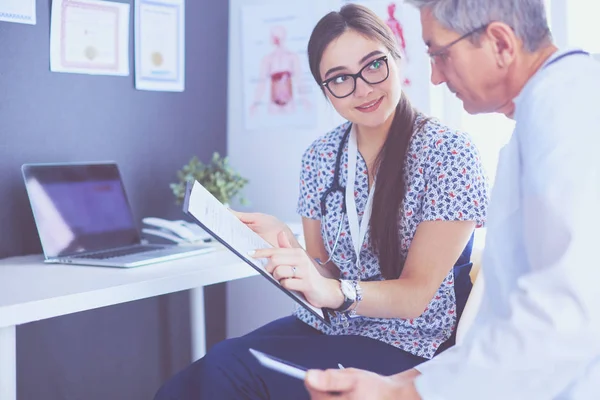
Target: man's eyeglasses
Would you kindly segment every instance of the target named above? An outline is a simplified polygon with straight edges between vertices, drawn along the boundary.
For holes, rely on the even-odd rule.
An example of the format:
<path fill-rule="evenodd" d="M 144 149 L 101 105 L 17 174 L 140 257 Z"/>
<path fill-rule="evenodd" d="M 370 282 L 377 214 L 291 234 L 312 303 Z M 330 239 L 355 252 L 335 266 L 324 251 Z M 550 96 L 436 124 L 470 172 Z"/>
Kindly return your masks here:
<path fill-rule="evenodd" d="M 372 85 L 380 83 L 386 80 L 389 76 L 388 55 L 377 58 L 372 61 L 361 69 L 357 74 L 342 74 L 328 79 L 322 82 L 321 85 L 327 88 L 332 95 L 337 98 L 344 98 L 349 96 L 355 91 L 357 78 L 361 78 L 365 82 Z"/>
<path fill-rule="evenodd" d="M 476 33 L 483 31 L 489 26 L 486 24 L 467 33 L 463 35 L 457 39 L 443 46 L 437 50 L 428 54 L 433 65 L 444 65 L 448 59 L 449 55 L 449 51 L 451 47 L 463 40 L 471 36 Z"/>

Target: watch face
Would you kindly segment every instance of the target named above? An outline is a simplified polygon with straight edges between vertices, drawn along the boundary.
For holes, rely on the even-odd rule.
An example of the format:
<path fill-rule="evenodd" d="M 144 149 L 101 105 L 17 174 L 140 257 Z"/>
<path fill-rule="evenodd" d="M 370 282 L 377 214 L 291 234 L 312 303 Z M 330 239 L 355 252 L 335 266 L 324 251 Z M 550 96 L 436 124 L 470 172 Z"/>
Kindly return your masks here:
<path fill-rule="evenodd" d="M 349 281 L 342 280 L 341 283 L 341 288 L 342 292 L 346 298 L 348 298 L 352 300 L 355 300 L 356 296 L 356 292 L 351 282 Z"/>

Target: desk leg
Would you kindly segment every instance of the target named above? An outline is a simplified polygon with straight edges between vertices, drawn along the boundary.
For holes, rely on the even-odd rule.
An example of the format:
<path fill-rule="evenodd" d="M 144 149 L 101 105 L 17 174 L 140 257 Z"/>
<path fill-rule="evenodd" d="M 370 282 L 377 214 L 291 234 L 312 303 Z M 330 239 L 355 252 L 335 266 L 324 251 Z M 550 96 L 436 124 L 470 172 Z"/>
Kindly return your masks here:
<path fill-rule="evenodd" d="M 0 327 L 0 399 L 7 400 L 17 400 L 16 374 L 16 326 L 9 326 L 7 327 Z"/>
<path fill-rule="evenodd" d="M 206 330 L 205 309 L 204 292 L 203 287 L 200 287 L 190 290 L 190 309 L 192 344 L 192 361 L 195 361 L 203 357 L 206 353 Z"/>

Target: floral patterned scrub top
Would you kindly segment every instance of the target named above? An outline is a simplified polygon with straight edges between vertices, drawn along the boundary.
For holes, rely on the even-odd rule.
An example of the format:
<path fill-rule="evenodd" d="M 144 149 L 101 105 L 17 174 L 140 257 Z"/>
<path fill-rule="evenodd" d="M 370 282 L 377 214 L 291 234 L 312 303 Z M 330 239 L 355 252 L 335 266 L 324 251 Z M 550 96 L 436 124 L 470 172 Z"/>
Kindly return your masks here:
<path fill-rule="evenodd" d="M 488 201 L 488 187 L 478 151 L 467 134 L 449 129 L 434 119 L 429 119 L 412 137 L 405 162 L 406 193 L 400 217 L 400 238 L 401 256 L 405 259 L 418 225 L 423 221 L 442 220 L 475 220 L 479 228 L 483 225 Z M 383 280 L 377 258 L 370 244 L 370 236 L 368 231 L 360 254 L 361 270 L 354 264 L 356 258 L 350 234 L 347 215 L 342 213 L 343 194 L 338 191 L 328 195 L 326 202 L 327 212 L 323 221 L 320 206 L 321 194 L 332 185 L 337 151 L 344 134 L 351 123 L 347 122 L 315 141 L 303 154 L 298 212 L 302 217 L 321 220 L 321 235 L 332 250 L 341 219 L 342 229 L 333 260 L 340 269 L 342 279 L 369 281 Z M 325 325 L 299 306 L 294 314 L 304 322 L 329 335 L 360 335 L 379 340 L 420 357 L 432 358 L 439 346 L 449 338 L 456 325 L 456 302 L 452 269 L 422 315 L 414 319 L 391 319 L 362 317 L 352 318 L 345 324 L 337 318 L 332 318 L 331 326 Z M 366 163 L 359 154 L 355 184 L 355 198 L 360 224 L 368 196 L 368 180 Z M 347 177 L 348 147 L 346 143 L 342 155 L 340 173 L 340 185 L 345 188 Z M 419 114 L 415 122 L 415 128 L 422 126 L 424 116 Z"/>

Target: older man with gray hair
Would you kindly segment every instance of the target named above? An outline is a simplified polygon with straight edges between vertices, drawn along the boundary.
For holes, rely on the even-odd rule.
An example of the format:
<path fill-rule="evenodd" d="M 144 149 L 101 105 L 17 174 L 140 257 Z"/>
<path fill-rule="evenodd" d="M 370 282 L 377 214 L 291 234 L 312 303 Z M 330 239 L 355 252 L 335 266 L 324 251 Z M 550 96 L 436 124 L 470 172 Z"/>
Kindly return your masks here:
<path fill-rule="evenodd" d="M 384 377 L 361 370 L 309 371 L 305 383 L 313 399 L 459 399 L 464 400 L 487 399 L 597 399 L 600 395 L 600 263 L 598 258 L 600 214 L 600 65 L 580 49 L 559 50 L 553 45 L 542 0 L 407 0 L 420 9 L 423 35 L 432 63 L 431 81 L 435 84 L 445 83 L 470 113 L 499 112 L 517 121 L 513 135 L 501 154 L 488 217 L 488 234 L 482 262 L 486 277 L 486 288 L 478 315 L 463 342 L 430 361 L 397 376 Z"/>

